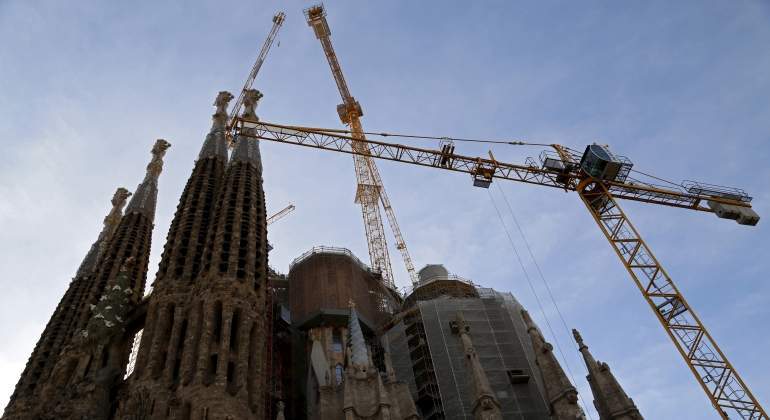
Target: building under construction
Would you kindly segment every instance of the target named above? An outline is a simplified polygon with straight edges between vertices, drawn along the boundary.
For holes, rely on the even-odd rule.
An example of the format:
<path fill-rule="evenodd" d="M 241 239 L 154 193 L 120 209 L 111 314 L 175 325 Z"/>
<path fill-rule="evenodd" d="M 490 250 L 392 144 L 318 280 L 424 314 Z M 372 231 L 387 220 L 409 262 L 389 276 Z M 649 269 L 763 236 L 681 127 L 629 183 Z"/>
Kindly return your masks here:
<path fill-rule="evenodd" d="M 258 140 L 237 137 L 233 151 L 229 154 L 225 135 L 226 107 L 232 96 L 224 91 L 217 96 L 211 131 L 205 138 L 171 225 L 151 294 L 143 297 L 162 159 L 169 144 L 161 139 L 156 143 L 146 176 L 122 213 L 128 192 L 119 188 L 101 234 L 89 252 L 42 335 L 3 415 L 3 419 L 344 419 L 533 418 L 581 418 L 574 386 L 568 381 L 540 333 L 513 296 L 478 287 L 470 281 L 451 275 L 440 265 L 425 266 L 413 290 L 403 296 L 383 280 L 381 271 L 372 269 L 344 248 L 316 247 L 296 258 L 285 276 L 268 267 L 267 223 L 261 173 L 262 163 Z M 597 407 L 607 405 L 609 412 L 639 413 L 614 380 L 608 369 L 597 369 L 591 379 L 613 386 L 596 388 Z M 252 89 L 246 93 L 244 115 L 254 118 L 260 94 Z"/>
<path fill-rule="evenodd" d="M 586 419 L 584 402 L 591 402 L 602 420 L 635 420 L 643 417 L 607 364 L 596 360 L 577 331 L 572 331 L 586 366 L 592 395 L 580 395 L 536 323 L 512 294 L 479 286 L 486 279 L 465 279 L 434 263 L 416 272 L 375 163 L 376 158 L 471 174 L 474 186 L 485 188 L 495 179 L 517 181 L 577 193 L 722 418 L 730 411 L 745 419 L 762 420 L 768 417 L 619 206 L 620 199 L 712 213 L 750 226 L 759 222 L 746 192 L 694 182 L 669 190 L 630 178 L 631 162 L 602 145 L 589 145 L 582 154 L 560 145 L 523 165 L 457 154 L 451 139 L 441 137 L 440 151 L 367 140 L 360 122 L 362 107 L 350 94 L 332 45 L 322 5 L 305 10 L 307 22 L 320 42 L 343 100 L 336 110 L 350 131 L 279 125 L 260 121 L 255 110 L 262 95 L 251 86 L 285 16 L 280 12 L 243 90 L 227 112 L 234 95 L 222 91 L 216 97 L 211 129 L 204 139 L 170 225 L 151 293 L 145 290 L 159 180 L 169 142 L 157 140 L 144 178 L 132 194 L 119 187 L 99 234 L 45 328 L 25 368 L 1 419 L 187 420 L 338 419 L 352 420 L 453 419 Z M 272 141 L 352 154 L 369 253 L 368 265 L 345 248 L 317 246 L 298 256 L 284 274 L 268 265 L 267 224 L 286 214 L 287 209 L 268 219 L 263 188 L 261 141 Z M 407 291 L 396 290 L 379 206 L 383 209 L 412 282 Z"/>

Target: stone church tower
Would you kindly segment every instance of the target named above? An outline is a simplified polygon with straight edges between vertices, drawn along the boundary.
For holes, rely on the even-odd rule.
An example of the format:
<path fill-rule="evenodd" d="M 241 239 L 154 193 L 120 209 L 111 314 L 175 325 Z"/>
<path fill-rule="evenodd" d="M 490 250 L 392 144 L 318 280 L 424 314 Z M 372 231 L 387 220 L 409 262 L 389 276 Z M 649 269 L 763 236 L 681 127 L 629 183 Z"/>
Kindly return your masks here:
<path fill-rule="evenodd" d="M 117 189 L 112 199 L 112 209 L 104 220 L 104 227 L 81 264 L 76 274 L 55 310 L 30 357 L 7 407 L 5 413 L 6 417 L 11 418 L 17 413 L 21 415 L 36 404 L 38 385 L 43 384 L 48 377 L 63 348 L 75 334 L 76 330 L 75 318 L 76 309 L 85 306 L 85 300 L 93 282 L 93 277 L 97 266 L 97 262 L 101 260 L 108 243 L 112 237 L 122 218 L 122 211 L 127 199 L 131 194 L 123 187 Z"/>
<path fill-rule="evenodd" d="M 126 210 L 121 217 L 121 208 L 130 194 L 124 189 L 118 189 L 112 201 L 113 207 L 104 222 L 104 228 L 87 255 L 43 333 L 4 413 L 3 419 L 102 418 L 110 409 L 112 402 L 111 396 L 103 391 L 113 389 L 124 372 L 129 344 L 124 332 L 127 315 L 137 303 L 144 290 L 157 195 L 157 182 L 163 166 L 162 159 L 170 143 L 158 139 L 152 150 L 153 158 L 148 166 L 145 178 L 139 185 Z"/>
<path fill-rule="evenodd" d="M 118 411 L 117 418 L 232 419 L 262 419 L 264 374 L 262 358 L 265 342 L 264 308 L 267 277 L 267 251 L 265 205 L 262 183 L 262 163 L 257 139 L 237 137 L 232 155 L 227 162 L 227 141 L 225 137 L 226 108 L 233 95 L 221 91 L 215 103 L 217 107 L 211 131 L 205 141 L 172 222 L 154 290 L 150 299 L 146 324 L 134 373 L 129 381 L 127 394 Z M 256 119 L 254 108 L 262 95 L 256 90 L 246 92 L 244 116 Z"/>

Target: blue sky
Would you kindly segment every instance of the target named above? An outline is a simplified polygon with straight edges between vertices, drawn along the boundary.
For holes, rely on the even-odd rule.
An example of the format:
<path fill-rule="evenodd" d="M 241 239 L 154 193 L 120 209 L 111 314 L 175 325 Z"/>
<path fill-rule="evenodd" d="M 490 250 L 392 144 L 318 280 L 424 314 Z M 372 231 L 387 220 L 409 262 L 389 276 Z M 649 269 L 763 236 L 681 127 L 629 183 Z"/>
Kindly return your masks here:
<path fill-rule="evenodd" d="M 326 1 L 332 37 L 350 88 L 364 108 L 363 124 L 367 130 L 568 144 L 577 149 L 598 140 L 633 160 L 637 168 L 675 181 L 690 179 L 743 187 L 755 197 L 755 209 L 764 216 L 770 215 L 770 3 L 758 1 L 600 2 L 384 2 Z M 0 405 L 4 406 L 38 337 L 83 256 L 98 233 L 115 187 L 134 189 L 142 177 L 154 139 L 161 137 L 172 142 L 161 178 L 150 282 L 179 196 L 209 125 L 213 98 L 219 90 L 239 91 L 278 9 L 286 10 L 288 20 L 255 85 L 266 94 L 257 112 L 266 121 L 339 128 L 335 107 L 340 100 L 320 46 L 300 13 L 310 2 L 72 2 L 0 1 L 0 275 Z M 569 327 L 577 327 L 598 359 L 608 362 L 647 419 L 714 419 L 715 413 L 577 196 L 552 189 L 500 182 Z M 766 220 L 753 229 L 706 214 L 626 202 L 625 210 L 760 401 L 770 405 L 769 309 L 770 229 Z M 473 187 L 465 175 L 381 161 L 378 165 L 416 265 L 444 263 L 449 270 L 486 286 L 513 292 L 544 328 L 544 321 L 486 191 Z M 286 273 L 290 261 L 313 245 L 347 246 L 365 261 L 367 252 L 359 208 L 353 203 L 354 177 L 350 156 L 263 143 L 267 204 L 271 213 L 293 202 L 298 210 L 271 228 L 271 265 Z M 584 398 L 591 405 L 580 359 L 524 249 L 516 229 L 511 230 Z M 519 162 L 541 150 L 497 146 L 493 150 L 499 160 Z M 390 249 L 399 284 L 408 278 L 395 249 Z M 462 144 L 458 153 L 485 155 L 485 146 Z M 490 193 L 501 202 L 497 186 Z"/>

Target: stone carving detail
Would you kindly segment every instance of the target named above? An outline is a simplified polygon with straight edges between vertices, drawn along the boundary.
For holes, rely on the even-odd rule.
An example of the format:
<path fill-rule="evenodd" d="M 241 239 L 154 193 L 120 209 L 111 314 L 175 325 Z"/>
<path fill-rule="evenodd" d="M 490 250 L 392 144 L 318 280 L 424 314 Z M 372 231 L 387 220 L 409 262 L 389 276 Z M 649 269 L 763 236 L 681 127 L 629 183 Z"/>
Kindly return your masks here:
<path fill-rule="evenodd" d="M 163 158 L 167 149 L 172 145 L 163 139 L 157 139 L 151 151 L 153 156 L 147 167 L 147 171 L 144 180 L 137 188 L 134 196 L 131 200 L 126 210 L 126 214 L 133 212 L 142 213 L 146 215 L 152 221 L 154 218 L 158 189 L 157 185 L 158 179 L 163 167 Z"/>
<path fill-rule="evenodd" d="M 632 399 L 627 395 L 615 377 L 606 363 L 596 361 L 584 343 L 581 334 L 575 329 L 573 329 L 573 335 L 576 341 L 579 346 L 579 350 L 583 356 L 588 372 L 587 378 L 591 388 L 594 398 L 594 404 L 602 420 L 644 420 Z"/>
<path fill-rule="evenodd" d="M 470 328 L 465 319 L 461 311 L 457 311 L 456 319 L 449 323 L 453 333 L 458 335 L 463 346 L 466 357 L 466 362 L 471 379 L 471 385 L 475 392 L 473 406 L 474 418 L 477 420 L 502 420 L 502 415 L 500 409 L 500 405 L 493 393 L 485 372 L 479 360 L 470 335 Z"/>
<path fill-rule="evenodd" d="M 578 404 L 578 392 L 570 381 L 553 353 L 553 346 L 547 342 L 527 311 L 522 309 L 521 314 L 529 334 L 536 359 L 536 363 L 541 373 L 545 390 L 552 416 L 557 420 L 585 420 L 585 414 Z"/>

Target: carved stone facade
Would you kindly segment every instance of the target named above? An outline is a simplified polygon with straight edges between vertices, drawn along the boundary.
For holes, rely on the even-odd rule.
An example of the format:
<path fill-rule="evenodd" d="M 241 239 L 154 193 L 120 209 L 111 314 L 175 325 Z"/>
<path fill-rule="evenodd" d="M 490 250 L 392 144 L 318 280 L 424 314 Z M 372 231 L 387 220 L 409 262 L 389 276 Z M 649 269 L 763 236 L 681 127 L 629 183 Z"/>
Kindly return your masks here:
<path fill-rule="evenodd" d="M 41 352 L 33 352 L 30 362 L 34 368 L 28 374 L 23 374 L 15 395 L 4 412 L 4 419 L 109 419 L 115 403 L 114 394 L 125 370 L 129 347 L 129 338 L 125 327 L 130 314 L 137 306 L 144 289 L 154 217 L 158 178 L 162 169 L 162 159 L 169 144 L 164 140 L 158 140 L 152 150 L 153 158 L 147 168 L 147 174 L 129 203 L 125 215 L 120 216 L 120 209 L 129 195 L 126 190 L 120 188 L 113 199 L 113 209 L 105 219 L 105 227 L 84 261 L 41 338 L 39 345 Z M 27 386 L 31 378 L 35 386 Z"/>
<path fill-rule="evenodd" d="M 416 420 L 420 418 L 406 383 L 397 380 L 393 370 L 388 368 L 387 379 L 383 380 L 382 376 L 373 362 L 371 352 L 367 347 L 355 308 L 351 303 L 348 332 L 349 336 L 348 345 L 345 352 L 347 361 L 341 381 L 326 381 L 318 386 L 319 403 L 310 414 L 314 418 L 321 420 Z M 333 366 L 326 362 L 326 372 L 334 372 Z M 314 342 L 314 349 L 318 348 Z"/>
<path fill-rule="evenodd" d="M 227 104 L 233 96 L 222 91 L 217 98 L 213 124 L 183 194 L 172 225 L 149 306 L 146 325 L 134 372 L 129 379 L 127 397 L 118 410 L 117 418 L 131 419 L 142 409 L 149 394 L 149 419 L 262 419 L 263 415 L 265 324 L 265 295 L 267 287 L 267 248 L 264 192 L 262 188 L 261 158 L 257 141 L 247 137 L 236 138 L 232 155 L 227 162 L 225 130 Z M 244 115 L 255 119 L 254 109 L 261 94 L 253 90 L 246 93 Z"/>

